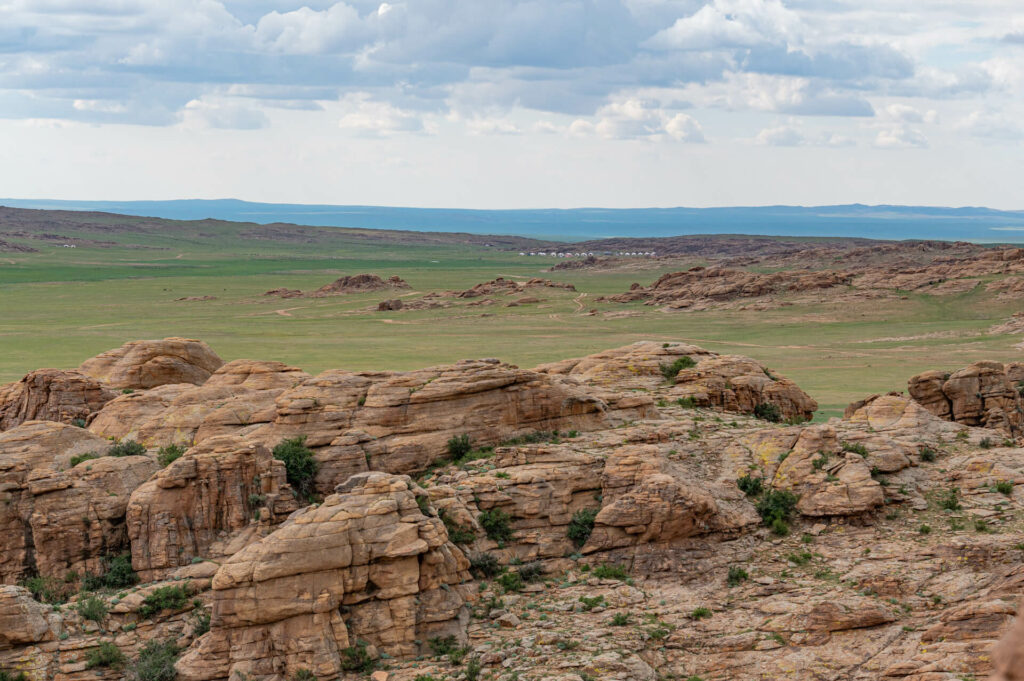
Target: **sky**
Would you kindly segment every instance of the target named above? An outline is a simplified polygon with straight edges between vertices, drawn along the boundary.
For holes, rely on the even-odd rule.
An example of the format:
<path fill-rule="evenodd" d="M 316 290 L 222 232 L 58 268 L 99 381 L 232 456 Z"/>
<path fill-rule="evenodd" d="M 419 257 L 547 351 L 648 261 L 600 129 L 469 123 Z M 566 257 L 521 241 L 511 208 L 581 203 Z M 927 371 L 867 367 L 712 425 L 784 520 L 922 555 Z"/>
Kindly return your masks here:
<path fill-rule="evenodd" d="M 707 206 L 792 204 L 881 203 L 1024 209 L 1024 3 L 1019 0 L 513 0 L 303 1 L 269 0 L 0 0 L 0 197 L 115 200 L 231 197 L 253 201 L 469 208 Z"/>

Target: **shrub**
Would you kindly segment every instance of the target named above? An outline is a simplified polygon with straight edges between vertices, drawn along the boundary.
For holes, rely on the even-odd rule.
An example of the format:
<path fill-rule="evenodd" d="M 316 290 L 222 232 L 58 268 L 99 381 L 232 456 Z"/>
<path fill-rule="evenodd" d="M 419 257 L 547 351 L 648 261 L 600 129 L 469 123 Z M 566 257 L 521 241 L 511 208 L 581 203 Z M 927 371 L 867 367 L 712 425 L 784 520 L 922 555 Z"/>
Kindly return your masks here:
<path fill-rule="evenodd" d="M 499 446 L 512 446 L 528 444 L 547 443 L 554 443 L 558 441 L 559 437 L 559 432 L 555 430 L 553 431 L 537 431 L 523 435 L 503 440 L 499 443 Z"/>
<path fill-rule="evenodd" d="M 938 505 L 945 510 L 953 511 L 962 509 L 959 499 L 959 492 L 958 488 L 951 488 L 940 493 L 937 498 Z"/>
<path fill-rule="evenodd" d="M 738 566 L 730 566 L 727 576 L 727 585 L 730 587 L 734 587 L 750 578 L 746 570 Z"/>
<path fill-rule="evenodd" d="M 196 620 L 193 626 L 192 636 L 198 637 L 210 631 L 211 616 L 210 612 L 205 608 L 201 607 L 196 607 L 195 612 Z"/>
<path fill-rule="evenodd" d="M 85 590 L 96 590 L 105 588 L 116 589 L 132 586 L 138 582 L 138 577 L 132 568 L 130 553 L 115 555 L 108 554 L 102 557 L 103 574 L 95 576 L 88 574 L 84 576 L 82 584 Z"/>
<path fill-rule="evenodd" d="M 787 521 L 799 500 L 796 495 L 787 490 L 767 490 L 756 505 L 756 509 L 764 524 L 770 527 L 776 520 Z"/>
<path fill-rule="evenodd" d="M 630 615 L 626 613 L 616 613 L 609 622 L 613 626 L 624 626 L 630 623 Z"/>
<path fill-rule="evenodd" d="M 1011 495 L 1013 491 L 1014 486 L 1012 482 L 1008 481 L 998 481 L 995 486 L 996 491 L 1005 495 Z"/>
<path fill-rule="evenodd" d="M 589 538 L 593 529 L 598 509 L 587 508 L 576 511 L 573 515 L 567 530 L 567 536 L 578 548 L 583 546 Z"/>
<path fill-rule="evenodd" d="M 182 586 L 170 585 L 157 588 L 146 597 L 139 609 L 140 616 L 144 618 L 150 617 L 164 610 L 182 610 L 188 602 L 190 596 Z"/>
<path fill-rule="evenodd" d="M 538 561 L 534 561 L 520 566 L 516 571 L 524 582 L 532 582 L 537 581 L 543 577 L 543 565 Z"/>
<path fill-rule="evenodd" d="M 449 439 L 447 443 L 447 449 L 449 456 L 452 460 L 458 460 L 470 453 L 472 449 L 470 437 L 467 433 L 462 435 L 454 436 Z"/>
<path fill-rule="evenodd" d="M 775 518 L 769 526 L 772 533 L 777 536 L 782 537 L 786 536 L 791 532 L 787 522 L 779 518 Z"/>
<path fill-rule="evenodd" d="M 186 449 L 183 445 L 172 444 L 160 448 L 158 451 L 157 458 L 158 464 L 162 467 L 166 467 L 171 463 L 179 458 L 185 453 Z"/>
<path fill-rule="evenodd" d="M 812 553 L 808 551 L 804 551 L 797 553 L 791 553 L 786 556 L 787 560 L 797 565 L 805 565 L 809 563 L 813 557 Z"/>
<path fill-rule="evenodd" d="M 287 482 L 293 487 L 297 496 L 310 500 L 314 490 L 313 481 L 318 469 L 318 463 L 314 460 L 312 451 L 305 446 L 306 436 L 300 436 L 293 438 L 285 439 L 273 448 L 273 457 L 285 463 Z"/>
<path fill-rule="evenodd" d="M 991 448 L 995 445 L 990 437 L 986 437 L 979 441 L 979 447 L 983 449 L 987 449 Z"/>
<path fill-rule="evenodd" d="M 979 533 L 992 533 L 993 531 L 986 521 L 982 519 L 978 519 L 974 521 L 975 531 Z"/>
<path fill-rule="evenodd" d="M 484 530 L 487 537 L 501 544 L 505 543 L 513 538 L 513 532 L 509 524 L 511 519 L 510 515 L 499 508 L 493 508 L 481 513 L 477 519 L 478 522 Z"/>
<path fill-rule="evenodd" d="M 176 677 L 176 671 L 174 665 L 180 652 L 174 641 L 151 641 L 144 646 L 133 664 L 129 677 L 130 681 L 173 681 Z"/>
<path fill-rule="evenodd" d="M 819 471 L 823 469 L 825 465 L 829 460 L 829 456 L 827 452 L 820 451 L 822 452 L 818 452 L 818 457 L 812 460 L 812 469 Z"/>
<path fill-rule="evenodd" d="M 482 666 L 479 658 L 474 656 L 467 661 L 465 671 L 465 677 L 466 681 L 478 681 Z"/>
<path fill-rule="evenodd" d="M 291 681 L 318 681 L 314 673 L 307 669 L 303 668 L 296 671 L 291 677 Z"/>
<path fill-rule="evenodd" d="M 748 475 L 745 475 L 736 481 L 738 488 L 747 496 L 753 497 L 758 495 L 762 492 L 763 486 L 763 482 L 761 478 L 757 477 L 752 477 Z"/>
<path fill-rule="evenodd" d="M 593 596 L 594 597 L 580 596 L 579 601 L 583 604 L 583 608 L 585 611 L 589 611 L 596 607 L 602 606 L 606 605 L 605 599 L 603 595 Z"/>
<path fill-rule="evenodd" d="M 72 468 L 85 461 L 91 460 L 99 458 L 98 454 L 94 452 L 87 452 L 82 454 L 71 457 L 69 464 Z"/>
<path fill-rule="evenodd" d="M 860 455 L 866 457 L 869 453 L 865 445 L 861 443 L 852 443 L 844 441 L 840 443 L 843 451 L 855 453 Z"/>
<path fill-rule="evenodd" d="M 71 422 L 72 426 L 85 429 L 86 423 L 85 419 L 81 418 L 74 418 Z"/>
<path fill-rule="evenodd" d="M 449 654 L 459 648 L 458 641 L 454 635 L 443 637 L 433 637 L 428 640 L 428 644 L 435 657 L 441 657 Z"/>
<path fill-rule="evenodd" d="M 932 528 L 927 524 L 922 524 L 919 528 L 919 533 L 925 535 L 930 534 Z"/>
<path fill-rule="evenodd" d="M 141 444 L 133 440 L 126 440 L 114 444 L 106 453 L 107 456 L 120 457 L 142 455 L 146 453 L 146 448 Z"/>
<path fill-rule="evenodd" d="M 74 592 L 74 586 L 67 582 L 48 577 L 36 576 L 24 580 L 19 584 L 29 590 L 37 601 L 53 605 L 64 604 Z"/>
<path fill-rule="evenodd" d="M 499 576 L 496 580 L 505 592 L 519 592 L 523 587 L 523 582 L 522 578 L 518 572 L 507 572 Z"/>
<path fill-rule="evenodd" d="M 417 675 L 414 679 L 414 681 L 438 681 L 434 676 L 427 674 L 423 675 Z"/>
<path fill-rule="evenodd" d="M 445 510 L 441 510 L 439 515 L 446 528 L 450 541 L 456 544 L 469 544 L 476 540 L 476 535 L 471 529 L 460 524 L 450 518 Z"/>
<path fill-rule="evenodd" d="M 659 370 L 666 381 L 672 382 L 681 370 L 691 368 L 696 366 L 696 362 L 689 356 L 680 356 L 672 362 L 659 364 Z"/>
<path fill-rule="evenodd" d="M 98 647 L 91 650 L 87 657 L 86 668 L 90 669 L 98 667 L 120 667 L 126 662 L 126 658 L 120 649 L 113 643 L 109 641 L 102 641 Z"/>
<path fill-rule="evenodd" d="M 473 574 L 479 578 L 489 578 L 501 573 L 501 567 L 497 557 L 488 552 L 479 552 L 470 555 L 470 569 Z"/>
<path fill-rule="evenodd" d="M 19 672 L 16 674 L 0 669 L 0 681 L 30 681 L 29 677 L 23 672 Z"/>
<path fill-rule="evenodd" d="M 709 608 L 705 607 L 698 607 L 691 612 L 690 617 L 695 620 L 698 620 L 706 618 L 711 617 L 712 612 Z"/>
<path fill-rule="evenodd" d="M 697 407 L 697 402 L 695 397 L 691 396 L 683 397 L 677 399 L 677 405 L 682 408 L 689 409 L 693 409 Z"/>
<path fill-rule="evenodd" d="M 593 575 L 598 578 L 605 579 L 611 579 L 626 580 L 628 577 L 628 571 L 622 566 L 616 565 L 601 564 L 593 569 Z"/>
<path fill-rule="evenodd" d="M 342 651 L 341 667 L 343 671 L 347 671 L 367 673 L 375 667 L 375 663 L 370 657 L 367 651 L 367 644 L 362 641 L 357 641 L 356 645 L 343 649 Z"/>
<path fill-rule="evenodd" d="M 760 419 L 775 423 L 782 421 L 782 415 L 778 406 L 771 403 L 759 403 L 754 408 L 753 415 Z"/>
<path fill-rule="evenodd" d="M 934 462 L 936 459 L 936 451 L 929 447 L 925 447 L 920 450 L 919 456 L 921 460 L 925 462 Z"/>
<path fill-rule="evenodd" d="M 75 607 L 79 615 L 88 620 L 96 622 L 101 622 L 108 615 L 108 608 L 106 603 L 95 595 L 91 595 L 86 598 L 79 600 Z"/>

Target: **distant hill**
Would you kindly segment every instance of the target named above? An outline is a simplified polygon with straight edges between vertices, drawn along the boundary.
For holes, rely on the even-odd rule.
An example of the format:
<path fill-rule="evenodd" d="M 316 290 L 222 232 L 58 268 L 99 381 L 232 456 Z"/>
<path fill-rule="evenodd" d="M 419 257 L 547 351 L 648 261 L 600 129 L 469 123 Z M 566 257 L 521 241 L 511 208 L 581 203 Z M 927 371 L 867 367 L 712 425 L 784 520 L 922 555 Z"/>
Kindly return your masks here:
<path fill-rule="evenodd" d="M 877 239 L 931 239 L 988 242 L 1024 242 L 1024 211 L 1004 211 L 974 207 L 952 208 L 908 206 L 870 206 L 858 204 L 810 207 L 787 206 L 692 208 L 476 210 L 256 203 L 236 200 L 112 201 L 76 201 L 0 199 L 0 205 L 9 207 L 103 212 L 181 220 L 218 219 L 262 224 L 283 223 L 354 228 L 526 236 L 543 239 L 577 240 L 625 237 L 657 237 L 696 234 L 741 234 L 790 236 L 853 237 Z"/>

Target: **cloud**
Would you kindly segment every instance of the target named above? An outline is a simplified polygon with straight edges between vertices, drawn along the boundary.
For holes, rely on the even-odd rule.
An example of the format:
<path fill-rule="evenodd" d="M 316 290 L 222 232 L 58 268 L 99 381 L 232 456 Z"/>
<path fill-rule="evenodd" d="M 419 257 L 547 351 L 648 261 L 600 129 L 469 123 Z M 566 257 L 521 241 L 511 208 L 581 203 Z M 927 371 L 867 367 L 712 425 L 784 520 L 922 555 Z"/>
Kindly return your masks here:
<path fill-rule="evenodd" d="M 879 148 L 886 149 L 898 149 L 925 148 L 929 146 L 928 140 L 923 133 L 918 130 L 904 126 L 891 127 L 879 131 L 875 139 L 874 145 Z"/>
<path fill-rule="evenodd" d="M 670 140 L 687 143 L 703 143 L 705 139 L 701 126 L 694 118 L 682 113 L 673 114 L 659 107 L 653 102 L 635 98 L 623 98 L 615 101 L 601 108 L 595 116 L 596 122 L 577 120 L 570 125 L 570 133 L 577 135 L 595 135 L 608 140 L 633 140 L 637 139 L 654 140 Z"/>
<path fill-rule="evenodd" d="M 356 94 L 345 97 L 341 105 L 346 111 L 338 121 L 338 127 L 365 136 L 387 136 L 399 133 L 422 133 L 427 131 L 422 119 L 414 114 L 397 108 L 386 102 L 374 101 L 364 94 Z"/>
<path fill-rule="evenodd" d="M 956 130 L 967 134 L 976 137 L 1002 141 L 1015 141 L 1024 139 L 1024 129 L 1013 119 L 1001 113 L 989 111 L 978 110 L 973 112 L 961 120 L 956 126 Z"/>
<path fill-rule="evenodd" d="M 270 122 L 268 118 L 262 111 L 230 102 L 212 101 L 200 99 L 187 102 L 182 113 L 182 121 L 185 127 L 239 130 L 254 130 L 263 128 L 268 126 Z"/>
<path fill-rule="evenodd" d="M 802 132 L 791 126 L 776 126 L 778 127 L 768 128 L 761 130 L 755 139 L 756 143 L 769 146 L 799 146 L 806 143 L 806 139 Z"/>

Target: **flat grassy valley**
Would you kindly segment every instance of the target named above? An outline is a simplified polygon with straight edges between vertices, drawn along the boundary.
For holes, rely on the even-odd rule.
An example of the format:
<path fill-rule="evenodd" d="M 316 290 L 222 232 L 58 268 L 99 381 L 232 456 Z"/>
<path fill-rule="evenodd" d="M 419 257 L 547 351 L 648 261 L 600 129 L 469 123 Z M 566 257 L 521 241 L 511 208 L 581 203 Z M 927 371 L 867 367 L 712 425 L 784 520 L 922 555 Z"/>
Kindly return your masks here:
<path fill-rule="evenodd" d="M 622 293 L 635 281 L 646 286 L 665 273 L 703 262 L 701 256 L 674 260 L 627 260 L 616 267 L 548 271 L 555 259 L 519 255 L 519 251 L 545 245 L 516 238 L 271 226 L 209 221 L 181 222 L 113 216 L 5 209 L 0 216 L 0 382 L 12 381 L 39 367 L 70 368 L 93 355 L 134 339 L 182 336 L 204 339 L 224 358 L 277 359 L 315 373 L 328 368 L 403 370 L 467 358 L 495 357 L 526 367 L 648 339 L 688 341 L 716 352 L 749 355 L 796 382 L 821 404 L 817 419 L 837 415 L 851 401 L 873 393 L 905 389 L 907 378 L 926 369 L 954 369 L 979 359 L 1018 360 L 1020 336 L 988 332 L 1020 309 L 1018 301 L 998 299 L 982 287 L 942 296 L 911 292 L 881 299 L 798 301 L 767 309 L 668 310 L 641 302 L 596 301 L 597 297 Z M 541 302 L 508 307 L 504 297 L 491 305 L 472 305 L 468 299 L 444 308 L 377 311 L 377 303 L 389 297 L 413 302 L 426 294 L 464 290 L 497 277 L 525 280 L 535 277 L 573 284 L 577 291 L 553 288 L 531 291 Z M 344 275 L 363 273 L 402 277 L 412 288 L 322 297 L 282 298 L 263 294 L 277 288 L 312 291 Z"/>

